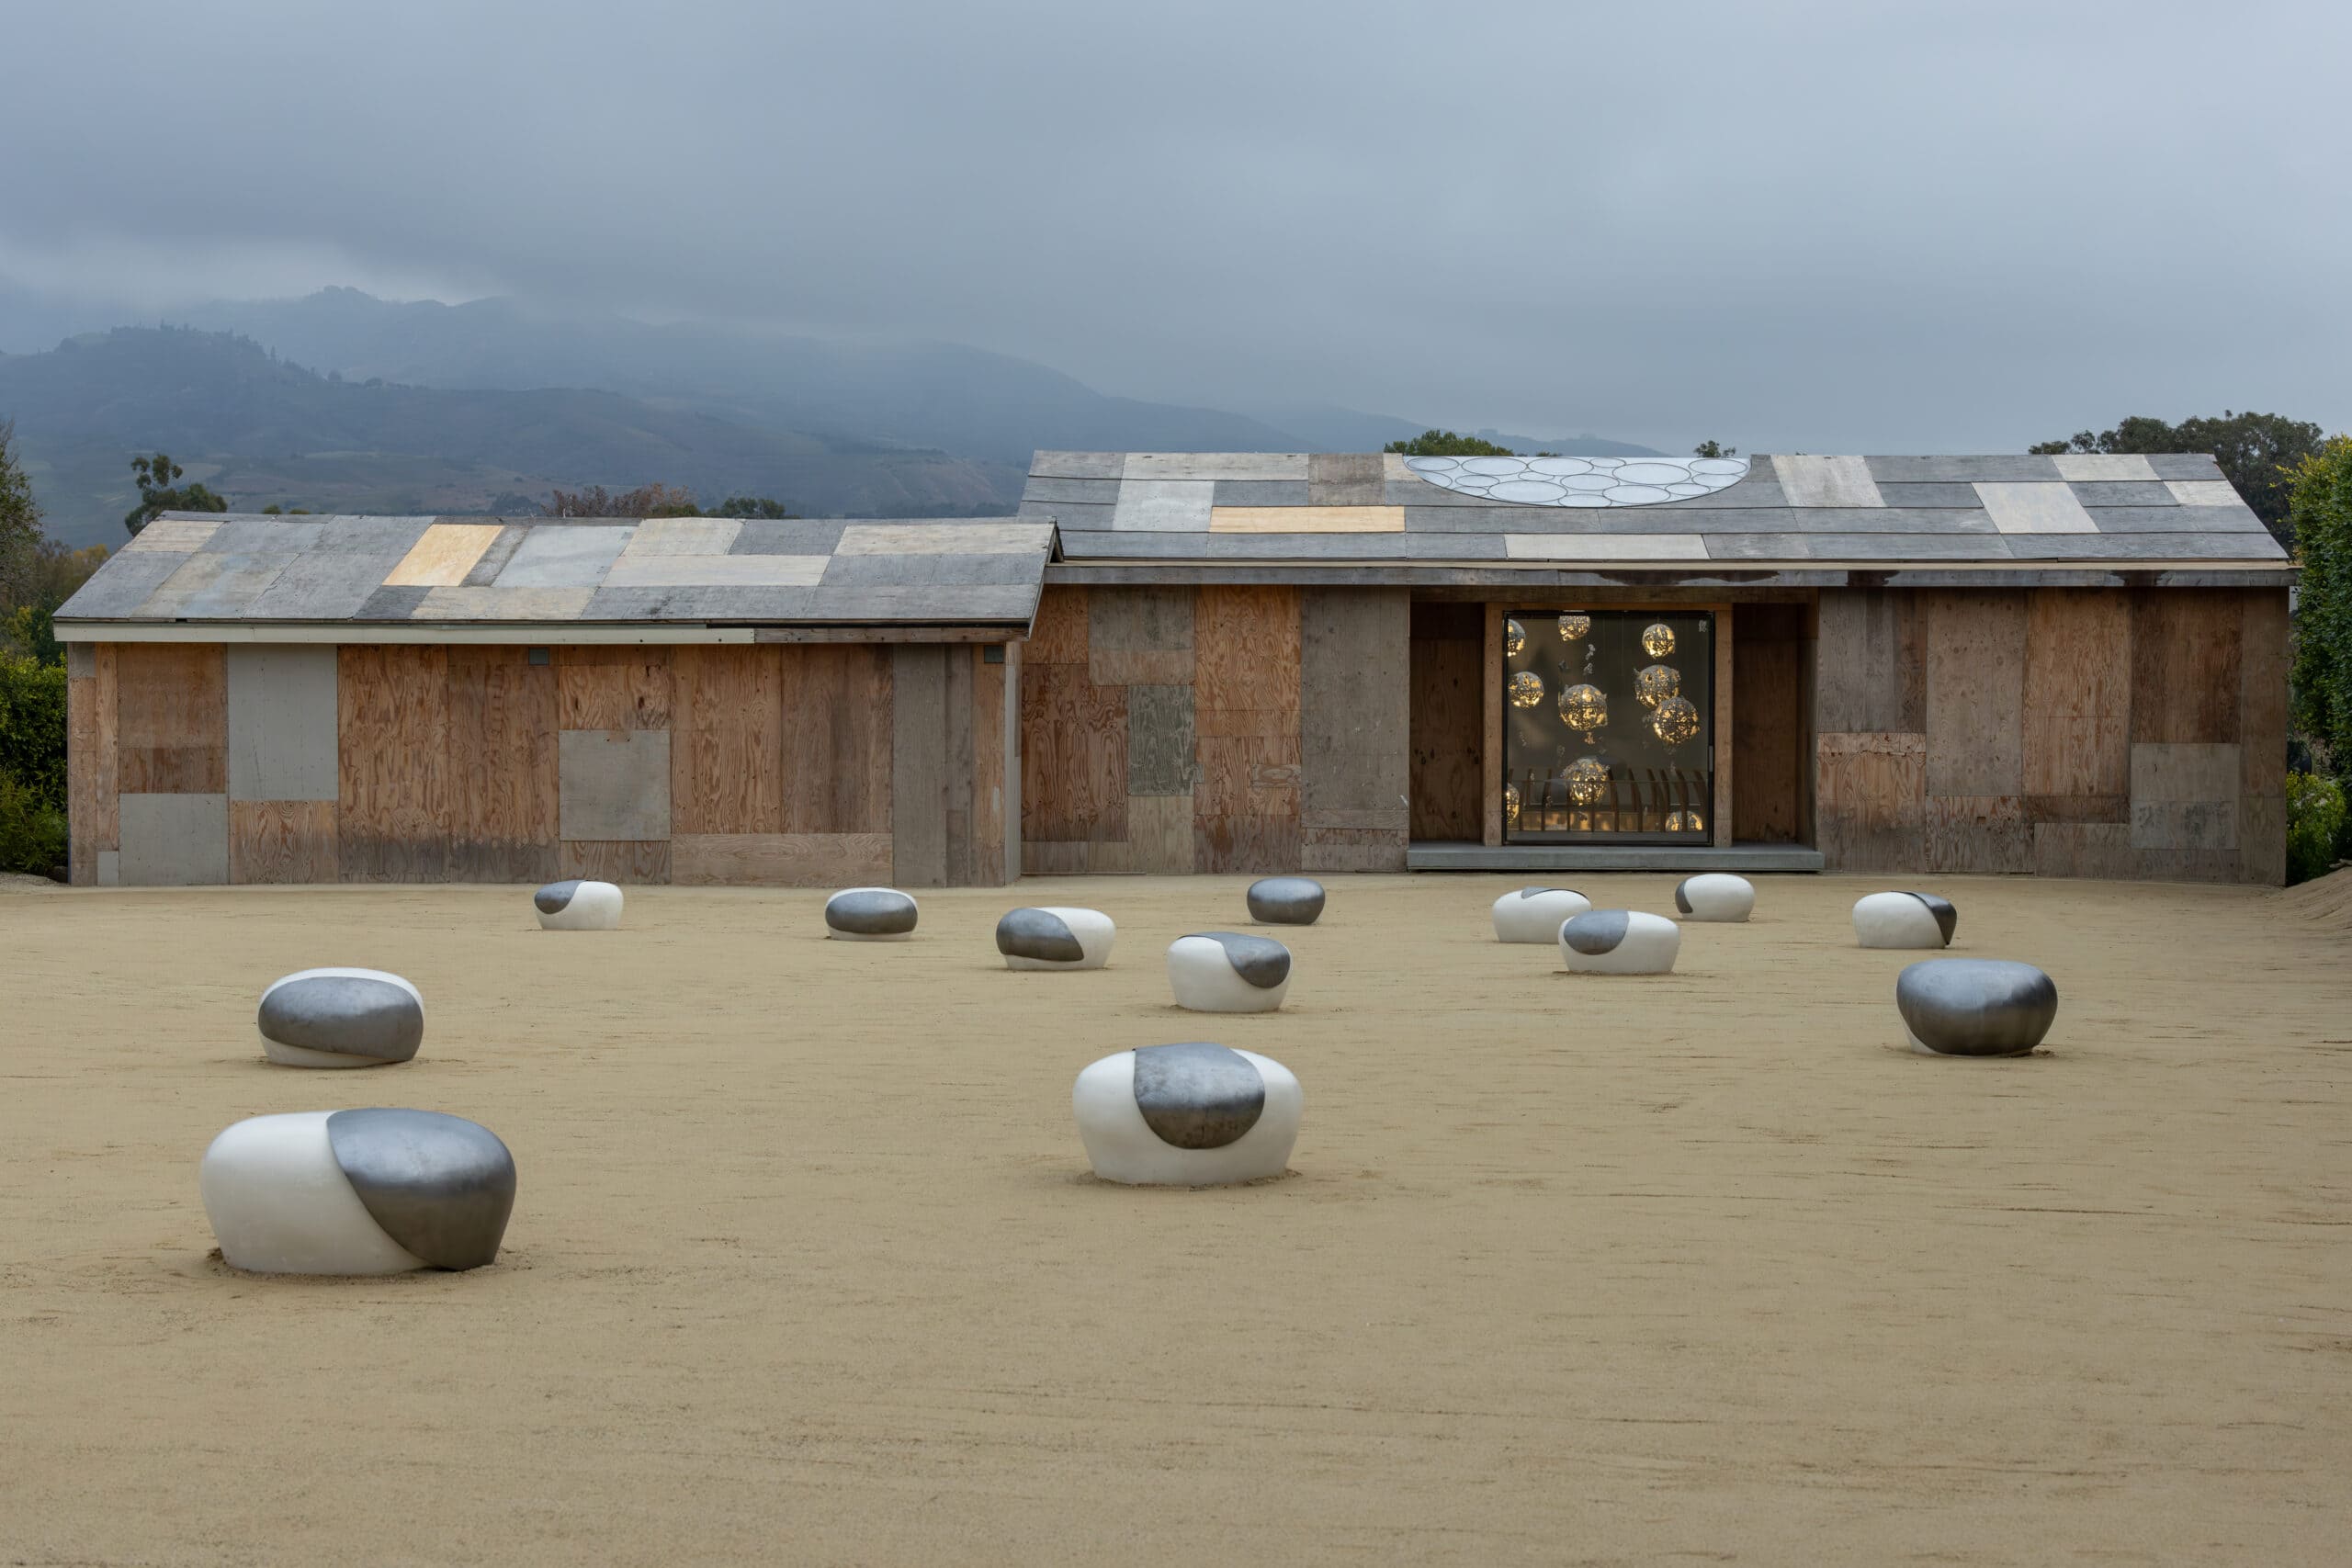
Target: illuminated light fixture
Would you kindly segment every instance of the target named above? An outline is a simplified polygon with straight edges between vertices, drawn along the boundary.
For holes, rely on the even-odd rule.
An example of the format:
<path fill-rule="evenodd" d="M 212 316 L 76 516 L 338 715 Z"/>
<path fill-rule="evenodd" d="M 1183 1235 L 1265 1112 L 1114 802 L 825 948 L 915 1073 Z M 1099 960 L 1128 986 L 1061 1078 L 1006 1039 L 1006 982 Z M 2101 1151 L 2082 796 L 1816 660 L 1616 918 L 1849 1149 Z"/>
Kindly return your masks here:
<path fill-rule="evenodd" d="M 1578 613 L 1560 615 L 1557 619 L 1558 633 L 1562 641 L 1573 643 L 1584 639 L 1589 633 L 1592 620 L 1589 615 Z"/>
<path fill-rule="evenodd" d="M 1635 695 L 1645 708 L 1656 708 L 1662 700 L 1679 694 L 1679 672 L 1670 667 L 1660 664 L 1653 664 L 1639 671 L 1635 677 Z"/>
<path fill-rule="evenodd" d="M 1515 824 L 1521 809 L 1521 791 L 1516 784 L 1507 784 L 1503 795 L 1504 812 L 1507 819 Z"/>
<path fill-rule="evenodd" d="M 1667 832 L 1699 832 L 1704 830 L 1704 824 L 1700 812 L 1677 810 L 1668 816 L 1665 825 Z"/>
<path fill-rule="evenodd" d="M 1578 760 L 1567 770 L 1566 777 L 1571 800 L 1577 805 L 1589 807 L 1599 802 L 1606 793 L 1610 773 L 1609 767 L 1597 759 L 1588 756 Z"/>
<path fill-rule="evenodd" d="M 1541 676 L 1532 671 L 1521 671 L 1512 677 L 1509 688 L 1510 701 L 1515 707 L 1525 708 L 1533 707 L 1541 702 L 1544 694 L 1544 686 Z"/>
<path fill-rule="evenodd" d="M 1641 640 L 1644 649 L 1653 659 L 1663 659 L 1672 652 L 1677 642 L 1672 628 L 1662 623 L 1653 623 L 1643 630 Z"/>
<path fill-rule="evenodd" d="M 1560 716 L 1568 728 L 1582 734 L 1588 744 L 1592 743 L 1594 732 L 1608 723 L 1607 699 L 1601 689 L 1588 683 L 1579 683 L 1565 690 L 1558 698 L 1558 709 Z"/>
<path fill-rule="evenodd" d="M 1507 656 L 1516 657 L 1522 651 L 1526 640 L 1524 629 L 1516 619 L 1510 619 L 1506 621 L 1505 640 Z"/>
<path fill-rule="evenodd" d="M 1698 709 L 1687 699 L 1676 694 L 1661 700 L 1651 716 L 1650 725 L 1656 736 L 1668 747 L 1678 746 L 1691 739 L 1699 733 L 1701 723 Z"/>

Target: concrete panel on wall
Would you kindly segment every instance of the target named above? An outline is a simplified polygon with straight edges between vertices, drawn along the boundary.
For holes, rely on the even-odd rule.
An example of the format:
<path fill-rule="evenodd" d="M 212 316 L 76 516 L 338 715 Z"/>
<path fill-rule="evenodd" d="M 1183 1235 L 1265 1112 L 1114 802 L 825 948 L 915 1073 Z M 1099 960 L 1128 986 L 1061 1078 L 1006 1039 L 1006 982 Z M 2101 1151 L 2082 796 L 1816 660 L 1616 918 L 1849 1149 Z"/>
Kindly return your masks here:
<path fill-rule="evenodd" d="M 2133 849 L 2158 851 L 2235 851 L 2238 846 L 2241 754 L 2237 744 L 2149 743 L 2132 747 L 2132 807 L 2131 841 Z"/>
<path fill-rule="evenodd" d="M 1300 601 L 1301 649 L 1299 713 L 1304 863 L 1308 870 L 1404 870 L 1410 784 L 1411 677 L 1411 604 L 1406 589 L 1306 588 Z"/>
<path fill-rule="evenodd" d="M 226 794 L 151 794 L 125 792 L 119 798 L 120 838 L 119 879 L 126 886 L 180 886 L 221 885 L 229 881 L 229 805 Z"/>
<path fill-rule="evenodd" d="M 901 885 L 918 886 L 942 886 L 948 882 L 948 817 L 953 763 L 946 742 L 949 705 L 947 648 L 938 645 L 901 644 L 892 649 L 892 831 L 894 879 Z"/>
<path fill-rule="evenodd" d="M 1815 678 L 1817 728 L 1824 732 L 1920 732 L 1925 725 L 1925 677 L 1917 593 L 1884 590 L 1825 590 L 1820 593 Z"/>
<path fill-rule="evenodd" d="M 671 805 L 670 736 L 666 730 L 565 730 L 559 735 L 560 835 L 564 840 L 645 841 L 665 840 L 670 836 Z"/>
<path fill-rule="evenodd" d="M 1926 615 L 1927 795 L 1958 796 L 2016 796 L 2022 794 L 2022 705 L 2026 609 L 2021 590 L 1946 591 L 1923 595 Z"/>
<path fill-rule="evenodd" d="M 338 796 L 337 729 L 337 649 L 332 645 L 229 645 L 224 648 L 228 754 L 227 794 L 234 801 L 334 801 Z"/>
<path fill-rule="evenodd" d="M 1193 686 L 1188 683 L 1170 685 L 1128 685 L 1127 794 L 1131 796 L 1191 796 L 1196 773 Z"/>

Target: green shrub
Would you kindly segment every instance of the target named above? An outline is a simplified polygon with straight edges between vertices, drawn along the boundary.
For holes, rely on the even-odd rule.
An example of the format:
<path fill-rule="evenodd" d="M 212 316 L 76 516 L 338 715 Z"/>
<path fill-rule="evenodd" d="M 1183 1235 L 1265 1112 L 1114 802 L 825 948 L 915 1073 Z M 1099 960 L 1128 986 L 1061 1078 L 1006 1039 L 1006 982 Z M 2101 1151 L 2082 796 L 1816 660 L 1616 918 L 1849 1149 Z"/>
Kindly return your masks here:
<path fill-rule="evenodd" d="M 2293 772 L 2287 778 L 2287 880 L 2291 886 L 2326 874 L 2335 862 L 2338 846 L 2346 828 L 2346 802 L 2340 785 L 2332 778 Z"/>
<path fill-rule="evenodd" d="M 0 773 L 0 871 L 46 874 L 68 863 L 68 823 L 65 812 L 8 775 Z"/>
<path fill-rule="evenodd" d="M 2296 658 L 2292 683 L 2295 724 L 2301 732 L 2324 743 L 2330 764 L 2338 773 L 2352 766 L 2352 439 L 2337 435 L 2293 469 L 2290 513 L 2301 570 L 2296 624 Z"/>
<path fill-rule="evenodd" d="M 14 779 L 41 801 L 62 812 L 66 805 L 67 673 L 62 664 L 40 664 L 29 659 L 0 659 L 0 774 Z"/>

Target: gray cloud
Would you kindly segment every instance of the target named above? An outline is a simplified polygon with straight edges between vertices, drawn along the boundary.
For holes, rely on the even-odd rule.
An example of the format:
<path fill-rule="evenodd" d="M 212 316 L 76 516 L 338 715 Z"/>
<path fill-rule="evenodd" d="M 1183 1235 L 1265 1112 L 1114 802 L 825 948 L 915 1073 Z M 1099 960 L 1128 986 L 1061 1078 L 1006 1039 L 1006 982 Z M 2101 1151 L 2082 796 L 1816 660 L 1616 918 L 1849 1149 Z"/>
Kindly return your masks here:
<path fill-rule="evenodd" d="M 0 135 L 21 152 L 0 181 L 0 276 L 147 304 L 347 282 L 398 295 L 504 293 L 626 310 L 956 339 L 1045 360 L 1112 391 L 1221 404 L 1317 400 L 1532 432 L 1590 430 L 1672 448 L 1710 433 L 1756 450 L 1999 449 L 2125 414 L 2261 407 L 2352 424 L 2352 332 L 2335 303 L 2352 240 L 2337 164 L 2352 118 L 2335 77 L 2352 42 L 2352 14 L 2336 6 L 1737 4 L 1663 6 L 1011 4 L 414 5 L 361 8 L 248 3 L 41 7 L 14 20 Z"/>

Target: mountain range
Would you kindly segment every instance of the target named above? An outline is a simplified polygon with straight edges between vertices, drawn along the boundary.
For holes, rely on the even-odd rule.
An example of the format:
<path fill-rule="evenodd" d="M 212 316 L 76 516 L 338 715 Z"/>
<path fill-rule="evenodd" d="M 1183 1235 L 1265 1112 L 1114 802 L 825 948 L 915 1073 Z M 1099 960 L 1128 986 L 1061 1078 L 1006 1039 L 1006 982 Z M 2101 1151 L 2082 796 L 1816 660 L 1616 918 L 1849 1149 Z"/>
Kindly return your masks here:
<path fill-rule="evenodd" d="M 299 299 L 222 303 L 177 312 L 175 325 L 77 333 L 45 352 L 0 355 L 0 419 L 13 418 L 52 534 L 69 543 L 115 542 L 134 496 L 129 457 L 161 448 L 243 511 L 272 503 L 320 512 L 484 513 L 528 511 L 556 487 L 684 484 L 708 504 L 732 493 L 775 496 L 807 514 L 914 516 L 1010 512 L 1035 448 L 1126 450 L 1372 450 L 1426 423 L 1329 406 L 1235 412 L 1108 396 L 1043 365 L 954 344 L 838 340 L 548 312 L 512 300 L 397 303 L 334 288 Z M 1597 455 L 1644 455 L 1650 449 L 1594 437 L 1533 438 L 1480 433 L 1506 446 Z"/>

